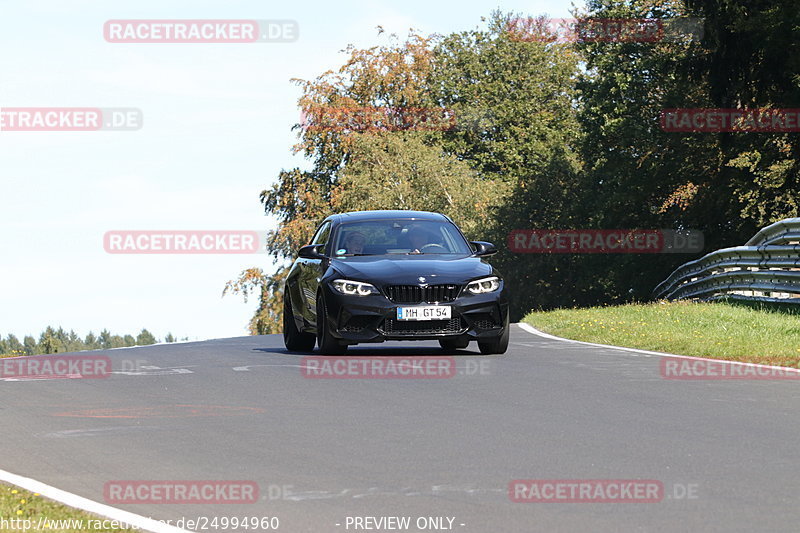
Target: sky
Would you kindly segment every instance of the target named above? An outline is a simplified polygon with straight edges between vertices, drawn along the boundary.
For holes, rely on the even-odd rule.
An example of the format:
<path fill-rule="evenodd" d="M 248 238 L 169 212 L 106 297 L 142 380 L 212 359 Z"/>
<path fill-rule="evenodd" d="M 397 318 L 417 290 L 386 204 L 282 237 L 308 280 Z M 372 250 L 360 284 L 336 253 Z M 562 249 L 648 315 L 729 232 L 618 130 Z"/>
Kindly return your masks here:
<path fill-rule="evenodd" d="M 365 0 L 285 2 L 245 1 L 151 1 L 32 0 L 24 2 L 0 1 L 0 108 L 74 107 L 139 109 L 144 119 L 140 129 L 124 131 L 0 131 L 0 335 L 38 335 L 48 324 L 84 335 L 106 329 L 117 334 L 134 334 L 145 328 L 161 339 L 168 333 L 191 341 L 245 335 L 257 301 L 221 293 L 226 283 L 246 268 L 259 267 L 269 272 L 275 267 L 267 254 L 109 254 L 102 243 L 106 232 L 141 230 L 231 230 L 264 231 L 275 226 L 258 199 L 261 191 L 270 187 L 281 170 L 309 164 L 291 150 L 297 139 L 299 89 L 290 79 L 311 79 L 344 63 L 346 46 L 366 47 L 385 44 L 389 33 L 405 36 L 411 27 L 425 34 L 461 31 L 485 26 L 481 19 L 496 9 L 526 15 L 570 16 L 571 2 L 556 0 L 509 0 L 492 3 L 439 0 L 392 2 Z M 293 42 L 235 43 L 110 43 L 102 35 L 105 21 L 132 19 L 294 20 L 300 33 Z M 387 30 L 380 37 L 376 26 Z"/>

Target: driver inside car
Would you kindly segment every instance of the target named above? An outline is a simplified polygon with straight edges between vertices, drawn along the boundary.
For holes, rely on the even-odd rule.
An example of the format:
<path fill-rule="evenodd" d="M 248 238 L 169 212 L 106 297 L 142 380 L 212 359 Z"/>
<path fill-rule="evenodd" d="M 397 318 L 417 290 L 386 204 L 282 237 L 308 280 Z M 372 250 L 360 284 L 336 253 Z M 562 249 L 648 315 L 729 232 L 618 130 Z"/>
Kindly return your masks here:
<path fill-rule="evenodd" d="M 347 255 L 348 254 L 363 254 L 364 248 L 366 241 L 365 236 L 361 233 L 356 231 L 348 234 L 344 242 Z"/>
<path fill-rule="evenodd" d="M 430 244 L 427 232 L 423 229 L 419 227 L 412 227 L 408 232 L 408 237 L 412 251 L 409 253 L 423 253 L 422 250 Z"/>

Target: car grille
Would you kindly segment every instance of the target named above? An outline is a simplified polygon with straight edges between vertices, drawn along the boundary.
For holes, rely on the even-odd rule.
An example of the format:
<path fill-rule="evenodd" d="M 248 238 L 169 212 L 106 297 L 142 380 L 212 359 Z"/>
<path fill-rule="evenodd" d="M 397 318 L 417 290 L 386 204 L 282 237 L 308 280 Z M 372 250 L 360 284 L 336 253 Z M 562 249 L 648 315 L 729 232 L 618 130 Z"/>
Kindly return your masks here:
<path fill-rule="evenodd" d="M 385 287 L 385 293 L 389 300 L 395 303 L 402 304 L 411 304 L 428 303 L 451 302 L 457 298 L 461 288 L 459 285 L 449 284 L 442 284 L 438 285 L 421 286 L 411 285 L 393 285 Z"/>
<path fill-rule="evenodd" d="M 419 321 L 401 321 L 393 319 L 386 319 L 381 328 L 382 332 L 387 335 L 404 335 L 427 334 L 441 334 L 460 333 L 466 330 L 466 326 L 461 318 L 454 318 L 449 320 Z"/>

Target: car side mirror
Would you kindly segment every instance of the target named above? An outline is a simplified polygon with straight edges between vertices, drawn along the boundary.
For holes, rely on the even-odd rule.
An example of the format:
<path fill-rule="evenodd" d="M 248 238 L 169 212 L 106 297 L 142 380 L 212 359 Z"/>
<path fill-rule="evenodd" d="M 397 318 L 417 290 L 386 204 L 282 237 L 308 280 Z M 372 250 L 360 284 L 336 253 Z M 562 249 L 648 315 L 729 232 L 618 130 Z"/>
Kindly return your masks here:
<path fill-rule="evenodd" d="M 473 241 L 469 244 L 471 244 L 475 250 L 474 255 L 480 257 L 487 257 L 496 254 L 498 251 L 495 245 L 491 243 L 487 242 L 479 241 Z"/>
<path fill-rule="evenodd" d="M 321 259 L 325 257 L 320 251 L 324 245 L 318 244 L 316 245 L 307 245 L 300 248 L 298 252 L 299 257 L 307 259 Z"/>

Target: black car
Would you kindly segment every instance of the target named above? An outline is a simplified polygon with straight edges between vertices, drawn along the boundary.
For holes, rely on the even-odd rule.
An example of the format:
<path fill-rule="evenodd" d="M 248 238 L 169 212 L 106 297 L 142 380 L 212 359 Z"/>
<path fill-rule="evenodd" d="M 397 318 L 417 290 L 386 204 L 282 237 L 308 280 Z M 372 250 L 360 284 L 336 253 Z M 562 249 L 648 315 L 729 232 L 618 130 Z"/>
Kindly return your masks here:
<path fill-rule="evenodd" d="M 484 242 L 469 242 L 452 220 L 441 214 L 416 211 L 364 211 L 332 215 L 322 222 L 309 245 L 302 247 L 288 275 L 284 291 L 283 329 L 285 345 L 290 351 L 312 351 L 316 342 L 323 354 L 343 354 L 349 345 L 397 340 L 438 340 L 442 348 L 449 351 L 465 348 L 474 339 L 482 354 L 497 354 L 506 352 L 509 339 L 508 295 L 502 277 L 483 259 L 497 252 L 494 245 Z"/>

